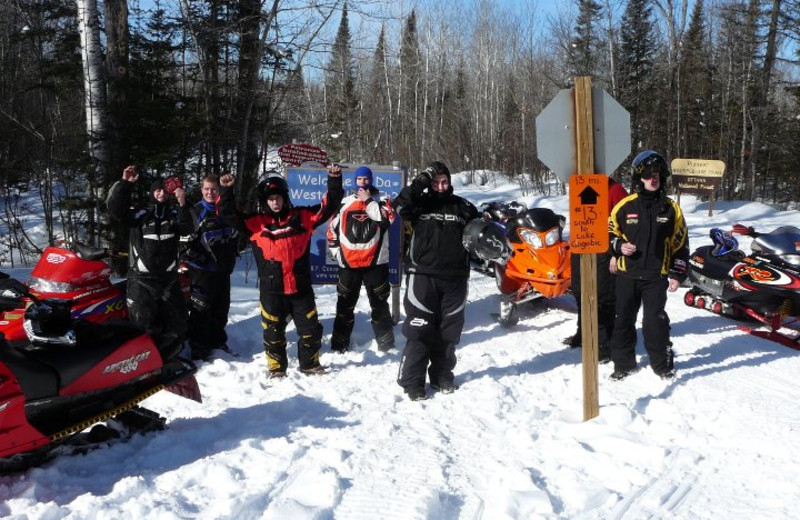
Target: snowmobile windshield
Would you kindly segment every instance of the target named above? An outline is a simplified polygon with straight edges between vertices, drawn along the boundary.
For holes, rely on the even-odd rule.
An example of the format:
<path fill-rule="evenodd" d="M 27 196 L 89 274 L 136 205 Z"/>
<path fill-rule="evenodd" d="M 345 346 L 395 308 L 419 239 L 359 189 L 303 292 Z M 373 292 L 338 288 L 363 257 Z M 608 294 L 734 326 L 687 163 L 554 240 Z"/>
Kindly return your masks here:
<path fill-rule="evenodd" d="M 560 227 L 560 217 L 550 209 L 544 208 L 535 208 L 529 210 L 516 219 L 520 227 L 528 227 L 540 232 L 549 230 L 555 227 Z"/>
<path fill-rule="evenodd" d="M 31 290 L 41 293 L 50 293 L 54 294 L 63 293 L 68 293 L 77 290 L 77 286 L 66 282 L 58 282 L 37 277 L 31 277 L 29 281 L 29 286 Z"/>
<path fill-rule="evenodd" d="M 562 225 L 561 217 L 549 209 L 543 208 L 535 208 L 527 211 L 521 216 L 511 220 L 511 225 L 521 241 L 526 243 L 535 248 L 549 247 L 560 241 L 562 237 L 561 235 Z"/>
<path fill-rule="evenodd" d="M 775 254 L 780 256 L 785 260 L 795 265 L 800 265 L 800 229 L 794 226 L 782 226 L 769 233 L 762 234 L 753 240 L 750 248 L 754 251 L 758 251 Z"/>

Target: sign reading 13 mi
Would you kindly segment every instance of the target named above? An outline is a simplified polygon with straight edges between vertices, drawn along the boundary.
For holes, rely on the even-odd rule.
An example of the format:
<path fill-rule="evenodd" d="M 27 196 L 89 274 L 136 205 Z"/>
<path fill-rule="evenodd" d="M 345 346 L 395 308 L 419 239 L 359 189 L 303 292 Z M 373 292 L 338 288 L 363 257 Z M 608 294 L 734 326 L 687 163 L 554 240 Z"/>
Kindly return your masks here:
<path fill-rule="evenodd" d="M 609 246 L 608 225 L 608 177 L 603 174 L 589 174 L 585 175 L 574 175 L 569 178 L 570 224 L 570 248 L 572 253 L 601 253 L 607 251 Z"/>

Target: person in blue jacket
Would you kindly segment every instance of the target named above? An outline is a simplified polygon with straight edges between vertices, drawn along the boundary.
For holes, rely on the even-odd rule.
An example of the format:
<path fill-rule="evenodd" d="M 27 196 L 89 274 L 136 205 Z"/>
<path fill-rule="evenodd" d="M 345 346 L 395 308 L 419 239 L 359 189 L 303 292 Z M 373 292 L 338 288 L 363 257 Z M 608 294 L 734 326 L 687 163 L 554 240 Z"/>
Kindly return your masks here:
<path fill-rule="evenodd" d="M 198 360 L 208 358 L 214 349 L 228 350 L 226 327 L 229 313 L 231 285 L 230 278 L 236 264 L 238 234 L 237 229 L 219 216 L 217 209 L 220 188 L 219 179 L 216 175 L 206 175 L 201 182 L 201 191 L 202 199 L 193 206 L 193 217 L 194 229 L 184 256 L 188 264 L 188 272 L 191 283 L 189 306 L 189 319 L 188 340 L 192 359 Z"/>

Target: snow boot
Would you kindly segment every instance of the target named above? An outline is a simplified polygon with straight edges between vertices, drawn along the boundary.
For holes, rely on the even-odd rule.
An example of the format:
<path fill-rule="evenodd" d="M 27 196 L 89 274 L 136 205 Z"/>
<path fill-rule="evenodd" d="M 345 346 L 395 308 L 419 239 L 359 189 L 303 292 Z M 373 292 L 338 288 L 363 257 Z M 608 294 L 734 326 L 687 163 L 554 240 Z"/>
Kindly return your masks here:
<path fill-rule="evenodd" d="M 625 379 L 629 376 L 637 372 L 638 372 L 638 368 L 634 368 L 629 370 L 619 369 L 615 369 L 610 376 L 609 376 L 611 380 L 617 381 L 621 381 Z"/>
<path fill-rule="evenodd" d="M 405 390 L 406 394 L 411 401 L 419 401 L 424 400 L 428 397 L 424 388 L 416 387 L 412 387 Z"/>
<path fill-rule="evenodd" d="M 430 383 L 431 388 L 444 394 L 450 394 L 459 388 L 459 387 L 452 382 L 448 381 L 441 381 L 437 383 Z"/>
<path fill-rule="evenodd" d="M 573 335 L 568 337 L 563 340 L 563 344 L 567 345 L 571 348 L 580 348 L 582 345 L 582 332 L 578 331 Z"/>
<path fill-rule="evenodd" d="M 299 369 L 301 373 L 308 375 L 320 375 L 324 374 L 328 372 L 328 367 L 320 365 L 316 365 L 309 368 L 302 369 L 304 368 Z"/>

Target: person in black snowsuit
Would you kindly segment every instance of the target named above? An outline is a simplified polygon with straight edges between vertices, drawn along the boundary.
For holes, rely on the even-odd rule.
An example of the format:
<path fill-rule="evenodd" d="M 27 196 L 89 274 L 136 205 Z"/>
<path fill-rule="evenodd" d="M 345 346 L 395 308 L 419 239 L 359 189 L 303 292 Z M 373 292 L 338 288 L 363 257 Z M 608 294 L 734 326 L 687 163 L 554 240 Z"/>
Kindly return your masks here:
<path fill-rule="evenodd" d="M 407 341 L 402 356 L 397 381 L 411 400 L 426 399 L 425 381 L 427 368 L 431 388 L 447 393 L 455 391 L 453 370 L 456 364 L 455 348 L 460 339 L 464 323 L 464 316 L 470 267 L 468 253 L 462 245 L 462 234 L 467 223 L 481 215 L 478 209 L 469 201 L 453 194 L 449 169 L 442 162 L 434 161 L 414 179 L 410 186 L 405 187 L 394 202 L 395 209 L 402 218 L 412 223 L 413 232 L 408 250 L 408 273 L 404 306 L 406 317 L 402 329 Z"/>
<path fill-rule="evenodd" d="M 123 172 L 123 180 L 117 182 L 111 187 L 107 200 L 107 206 L 111 218 L 128 226 L 130 233 L 129 268 L 127 276 L 127 303 L 130 320 L 153 337 L 163 357 L 167 359 L 179 354 L 187 329 L 187 309 L 178 278 L 178 249 L 180 236 L 190 234 L 193 228 L 190 208 L 186 203 L 186 194 L 182 188 L 177 188 L 174 193 L 179 206 L 169 203 L 170 194 L 166 190 L 162 180 L 155 180 L 150 187 L 150 206 L 141 208 L 131 208 L 131 193 L 140 176 L 134 166 L 127 166 Z"/>
<path fill-rule="evenodd" d="M 214 349 L 227 349 L 227 334 L 225 330 L 230 306 L 230 278 L 236 263 L 238 233 L 236 229 L 218 215 L 217 206 L 219 195 L 219 178 L 215 175 L 206 175 L 201 182 L 202 199 L 193 206 L 193 218 L 194 230 L 190 237 L 190 241 L 184 255 L 189 267 L 188 273 L 191 281 L 191 295 L 189 301 L 188 339 L 192 359 L 207 359 Z"/>
<path fill-rule="evenodd" d="M 635 351 L 636 339 L 635 325 L 639 307 L 643 308 L 642 332 L 651 367 L 656 374 L 665 379 L 674 378 L 674 356 L 669 335 L 670 327 L 669 318 L 665 310 L 667 291 L 674 292 L 686 277 L 689 256 L 688 231 L 680 206 L 665 195 L 665 183 L 670 173 L 665 159 L 654 151 L 647 150 L 637 155 L 633 162 L 632 194 L 615 205 L 609 218 L 610 241 L 617 267 L 616 296 L 616 316 L 611 343 L 611 355 L 615 366 L 611 379 L 621 380 L 637 370 Z"/>

